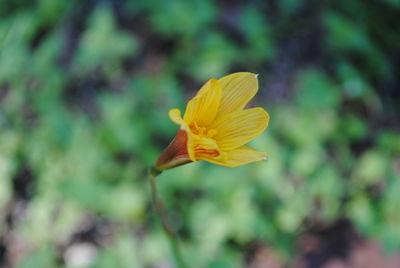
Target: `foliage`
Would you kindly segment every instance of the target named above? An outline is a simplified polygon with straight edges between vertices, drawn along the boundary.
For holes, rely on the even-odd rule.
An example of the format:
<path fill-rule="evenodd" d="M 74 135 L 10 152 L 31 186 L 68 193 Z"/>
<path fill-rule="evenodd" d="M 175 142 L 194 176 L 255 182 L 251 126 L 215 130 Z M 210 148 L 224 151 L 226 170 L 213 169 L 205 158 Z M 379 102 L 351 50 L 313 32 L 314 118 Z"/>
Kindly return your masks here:
<path fill-rule="evenodd" d="M 249 71 L 260 74 L 260 91 L 256 105 L 265 107 L 272 119 L 265 134 L 252 142 L 256 148 L 268 151 L 269 161 L 231 169 L 204 163 L 191 164 L 163 173 L 158 179 L 160 191 L 182 240 L 185 257 L 200 267 L 239 267 L 243 265 L 251 243 L 258 242 L 272 246 L 279 254 L 283 262 L 290 262 L 295 253 L 297 238 L 315 225 L 328 226 L 339 219 L 348 218 L 363 236 L 379 240 L 388 251 L 398 251 L 400 247 L 400 172 L 399 77 L 395 73 L 399 59 L 399 1 L 324 1 L 312 4 L 308 1 L 256 1 L 231 4 L 225 1 L 97 1 L 5 0 L 0 5 L 0 241 L 5 253 L 0 254 L 0 263 L 7 267 L 147 267 L 163 263 L 173 264 L 170 250 L 152 208 L 145 171 L 178 130 L 168 118 L 167 111 L 173 107 L 182 107 L 205 80 L 211 77 L 220 77 L 234 71 Z M 83 264 L 73 250 L 76 245 L 84 246 Z"/>

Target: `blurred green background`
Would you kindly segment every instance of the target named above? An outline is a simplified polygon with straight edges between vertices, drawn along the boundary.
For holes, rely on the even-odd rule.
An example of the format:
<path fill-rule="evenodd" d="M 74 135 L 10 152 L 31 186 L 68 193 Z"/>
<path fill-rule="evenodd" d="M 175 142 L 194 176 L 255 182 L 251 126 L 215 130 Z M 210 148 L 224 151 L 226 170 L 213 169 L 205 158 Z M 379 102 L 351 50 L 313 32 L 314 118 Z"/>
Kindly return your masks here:
<path fill-rule="evenodd" d="M 268 153 L 269 161 L 231 169 L 202 162 L 189 164 L 163 173 L 158 179 L 159 189 L 181 240 L 184 256 L 193 268 L 250 267 L 254 268 L 309 267 L 400 267 L 400 0 L 365 1 L 261 0 L 248 1 L 176 0 L 160 1 L 88 0 L 84 1 L 40 0 L 1 0 L 0 5 L 0 267 L 43 268 L 176 267 L 170 247 L 151 205 L 146 169 L 175 135 L 177 128 L 168 118 L 167 111 L 175 106 L 181 109 L 207 79 L 239 71 L 259 73 L 260 89 L 252 105 L 264 107 L 271 115 L 269 129 L 250 145 Z"/>

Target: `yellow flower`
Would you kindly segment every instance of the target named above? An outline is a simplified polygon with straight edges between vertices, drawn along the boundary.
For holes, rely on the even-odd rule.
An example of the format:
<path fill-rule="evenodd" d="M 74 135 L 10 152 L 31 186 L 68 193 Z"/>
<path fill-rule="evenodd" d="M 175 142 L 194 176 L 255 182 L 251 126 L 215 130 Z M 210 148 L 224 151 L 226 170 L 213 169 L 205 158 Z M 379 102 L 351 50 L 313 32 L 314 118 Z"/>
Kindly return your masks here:
<path fill-rule="evenodd" d="M 269 119 L 268 113 L 260 107 L 243 109 L 254 96 L 258 90 L 258 84 L 257 75 L 246 72 L 239 72 L 224 77 L 219 80 L 212 78 L 205 83 L 193 99 L 188 102 L 183 119 L 178 109 L 169 110 L 170 119 L 181 127 L 178 134 L 157 161 L 156 168 L 163 170 L 193 161 L 203 160 L 224 166 L 233 167 L 266 159 L 266 153 L 255 150 L 245 144 L 261 134 L 267 127 Z"/>

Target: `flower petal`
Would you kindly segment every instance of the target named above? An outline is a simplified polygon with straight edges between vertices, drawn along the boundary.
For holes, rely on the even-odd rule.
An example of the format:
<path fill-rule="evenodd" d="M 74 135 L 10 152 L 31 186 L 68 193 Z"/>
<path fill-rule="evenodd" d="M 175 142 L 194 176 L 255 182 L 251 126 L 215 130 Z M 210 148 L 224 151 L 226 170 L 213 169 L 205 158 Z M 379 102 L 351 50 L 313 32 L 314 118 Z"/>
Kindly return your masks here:
<path fill-rule="evenodd" d="M 184 120 L 182 119 L 180 110 L 178 109 L 171 109 L 169 112 L 169 116 L 172 121 L 177 124 L 180 125 L 180 129 L 184 130 L 186 132 L 187 136 L 187 149 L 189 156 L 192 161 L 197 161 L 196 157 L 195 156 L 194 147 L 193 143 L 196 135 L 194 135 Z"/>
<path fill-rule="evenodd" d="M 176 109 L 171 109 L 169 112 L 169 116 L 172 121 L 176 124 L 181 126 L 185 126 L 186 125 L 183 119 L 182 119 L 180 110 L 175 108 Z"/>
<path fill-rule="evenodd" d="M 185 111 L 184 120 L 189 126 L 194 122 L 196 122 L 198 126 L 204 127 L 211 123 L 214 119 L 218 111 L 220 105 L 221 95 L 221 88 L 219 84 L 218 80 L 212 78 L 205 83 L 193 99 L 189 101 Z"/>
<path fill-rule="evenodd" d="M 187 148 L 188 142 L 187 143 L 188 136 L 186 131 L 182 129 L 179 129 L 177 135 L 160 155 L 157 160 L 154 166 L 156 170 L 161 171 L 182 165 L 191 162 L 188 152 Z"/>
<path fill-rule="evenodd" d="M 242 146 L 236 149 L 225 153 L 225 157 L 221 158 L 217 158 L 209 156 L 201 156 L 201 160 L 204 160 L 212 163 L 229 167 L 234 167 L 250 163 L 259 161 L 266 160 L 266 153 L 257 151 L 252 148 L 248 146 Z"/>
<path fill-rule="evenodd" d="M 220 84 L 222 89 L 222 93 L 220 107 L 218 112 L 217 117 L 219 117 L 237 110 L 243 109 L 246 105 L 254 96 L 258 90 L 258 82 L 257 75 L 247 72 L 237 72 L 239 73 L 230 74 L 218 80 Z"/>
<path fill-rule="evenodd" d="M 219 118 L 208 127 L 211 129 L 215 129 L 216 131 L 214 138 L 222 151 L 229 151 L 237 148 L 247 143 L 262 133 L 267 127 L 269 120 L 269 115 L 265 110 L 259 107 L 241 110 L 225 115 Z"/>

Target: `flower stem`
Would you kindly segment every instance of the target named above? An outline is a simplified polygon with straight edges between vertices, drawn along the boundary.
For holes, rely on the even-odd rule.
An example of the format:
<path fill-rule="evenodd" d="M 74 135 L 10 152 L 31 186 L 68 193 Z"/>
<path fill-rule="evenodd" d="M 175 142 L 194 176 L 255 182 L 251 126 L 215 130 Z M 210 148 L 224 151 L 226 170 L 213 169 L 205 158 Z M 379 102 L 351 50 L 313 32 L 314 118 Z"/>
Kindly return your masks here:
<path fill-rule="evenodd" d="M 151 193 L 154 206 L 155 209 L 160 218 L 162 225 L 164 231 L 169 240 L 177 265 L 181 268 L 186 268 L 185 262 L 183 260 L 179 245 L 177 236 L 168 221 L 167 213 L 165 207 L 160 197 L 159 199 L 156 182 L 156 177 L 163 172 L 151 167 L 148 172 L 148 175 L 151 189 Z"/>

